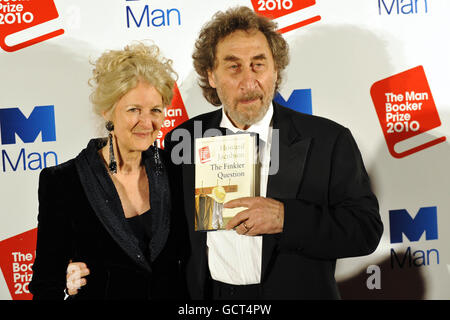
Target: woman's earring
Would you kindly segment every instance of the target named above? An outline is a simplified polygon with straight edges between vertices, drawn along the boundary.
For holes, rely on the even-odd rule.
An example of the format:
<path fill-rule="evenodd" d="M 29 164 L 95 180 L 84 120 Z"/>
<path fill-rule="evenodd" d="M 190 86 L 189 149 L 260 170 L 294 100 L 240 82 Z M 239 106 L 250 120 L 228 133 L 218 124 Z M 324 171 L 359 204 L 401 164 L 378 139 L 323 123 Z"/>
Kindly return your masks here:
<path fill-rule="evenodd" d="M 117 173 L 117 164 L 115 159 L 113 145 L 112 132 L 114 129 L 114 125 L 112 121 L 107 121 L 105 125 L 106 129 L 108 130 L 109 134 L 108 139 L 109 137 L 109 151 L 110 161 L 108 167 L 111 173 L 115 174 Z"/>

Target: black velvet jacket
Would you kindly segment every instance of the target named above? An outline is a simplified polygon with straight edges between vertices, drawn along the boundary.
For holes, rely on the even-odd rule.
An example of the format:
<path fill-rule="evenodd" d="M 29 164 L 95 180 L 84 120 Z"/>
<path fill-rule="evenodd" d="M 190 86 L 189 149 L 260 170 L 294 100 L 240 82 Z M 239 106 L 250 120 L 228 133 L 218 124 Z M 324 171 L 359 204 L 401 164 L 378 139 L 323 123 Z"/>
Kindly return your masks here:
<path fill-rule="evenodd" d="M 136 238 L 126 221 L 118 194 L 97 151 L 106 143 L 103 139 L 92 139 L 88 145 L 76 158 L 57 166 L 42 170 L 39 181 L 39 201 L 38 232 L 36 257 L 33 267 L 33 277 L 29 287 L 34 299 L 63 299 L 66 280 L 66 269 L 70 260 L 85 262 L 90 270 L 86 285 L 71 299 L 118 299 L 179 298 L 177 288 L 179 284 L 178 263 L 175 252 L 175 234 L 170 232 L 170 221 L 171 203 L 169 185 L 162 156 L 163 167 L 157 172 L 152 147 L 143 153 L 143 160 L 149 181 L 151 209 L 151 221 L 145 226 L 151 234 L 150 249 L 151 261 L 147 261 L 140 249 Z"/>

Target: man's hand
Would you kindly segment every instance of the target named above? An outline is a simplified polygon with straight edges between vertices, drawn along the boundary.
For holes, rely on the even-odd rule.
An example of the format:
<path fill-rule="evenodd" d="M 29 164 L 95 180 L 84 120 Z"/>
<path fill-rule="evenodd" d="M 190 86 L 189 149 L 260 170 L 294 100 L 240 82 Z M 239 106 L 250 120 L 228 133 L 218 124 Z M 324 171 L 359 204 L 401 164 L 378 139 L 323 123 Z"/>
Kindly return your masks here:
<path fill-rule="evenodd" d="M 70 295 L 77 295 L 78 291 L 82 286 L 86 285 L 87 281 L 84 277 L 90 274 L 90 272 L 85 263 L 81 262 L 70 262 L 67 268 L 66 282 L 67 292 Z"/>
<path fill-rule="evenodd" d="M 263 234 L 271 234 L 283 232 L 284 216 L 284 204 L 271 198 L 257 197 L 245 197 L 229 201 L 224 204 L 225 209 L 226 208 L 246 207 L 247 209 L 240 212 L 233 217 L 228 223 L 226 227 L 227 230 L 235 228 L 237 233 L 252 236 Z"/>

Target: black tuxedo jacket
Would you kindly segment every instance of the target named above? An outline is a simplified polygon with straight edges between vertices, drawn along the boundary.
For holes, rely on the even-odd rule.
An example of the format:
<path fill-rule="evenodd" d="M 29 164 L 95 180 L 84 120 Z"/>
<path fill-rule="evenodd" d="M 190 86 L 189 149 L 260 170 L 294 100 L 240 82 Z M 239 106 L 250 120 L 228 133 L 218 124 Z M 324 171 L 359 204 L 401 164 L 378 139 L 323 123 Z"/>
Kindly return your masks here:
<path fill-rule="evenodd" d="M 151 259 L 146 259 L 124 215 L 119 197 L 103 163 L 97 152 L 103 142 L 92 139 L 87 148 L 81 152 L 79 156 L 60 165 L 42 170 L 39 181 L 39 207 L 36 257 L 33 267 L 33 277 L 29 287 L 34 299 L 63 299 L 66 282 L 66 271 L 69 260 L 85 262 L 90 271 L 86 285 L 71 299 L 131 299 L 166 298 L 177 297 L 178 265 L 174 249 L 173 238 L 169 231 L 171 201 L 167 176 L 164 167 L 160 174 L 156 174 L 152 150 L 143 152 L 143 161 L 145 165 L 149 182 L 151 210 L 150 219 L 145 227 L 150 228 L 151 238 L 150 245 Z"/>
<path fill-rule="evenodd" d="M 281 201 L 284 205 L 284 228 L 282 233 L 263 236 L 261 285 L 263 299 L 336 299 L 340 297 L 334 276 L 336 259 L 370 254 L 376 249 L 383 231 L 377 200 L 371 189 L 369 180 L 358 148 L 349 130 L 334 122 L 320 117 L 302 114 L 274 103 L 273 128 L 279 130 L 279 171 L 268 178 L 267 196 Z M 192 299 L 209 299 L 210 279 L 207 258 L 206 233 L 194 231 L 194 169 L 193 138 L 202 136 L 208 129 L 218 128 L 223 114 L 220 110 L 200 115 L 184 123 L 168 134 L 165 140 L 165 151 L 172 156 L 173 167 L 168 171 L 172 182 L 175 211 L 179 213 L 178 221 L 184 220 L 187 225 L 187 231 L 184 252 L 188 287 Z M 272 146 L 272 160 L 274 149 L 274 140 Z M 180 163 L 180 158 L 184 158 L 184 163 Z"/>

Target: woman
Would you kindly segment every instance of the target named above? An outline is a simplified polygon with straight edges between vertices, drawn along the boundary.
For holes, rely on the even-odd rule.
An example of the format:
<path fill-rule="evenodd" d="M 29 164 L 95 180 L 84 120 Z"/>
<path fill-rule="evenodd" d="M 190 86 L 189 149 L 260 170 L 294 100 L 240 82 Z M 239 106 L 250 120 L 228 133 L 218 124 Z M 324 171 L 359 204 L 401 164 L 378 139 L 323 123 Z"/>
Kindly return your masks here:
<path fill-rule="evenodd" d="M 91 98 L 95 113 L 103 118 L 109 134 L 107 139 L 92 139 L 84 150 L 74 159 L 60 165 L 42 170 L 39 181 L 39 205 L 37 249 L 30 289 L 35 299 L 63 299 L 66 285 L 66 268 L 70 261 L 82 261 L 88 268 L 87 284 L 71 299 L 134 299 L 167 298 L 177 279 L 177 263 L 170 235 L 170 192 L 163 158 L 153 144 L 164 120 L 164 108 L 170 104 L 176 75 L 171 66 L 171 61 L 160 57 L 158 48 L 154 45 L 135 44 L 118 51 L 108 51 L 97 60 L 90 83 L 94 88 Z"/>

